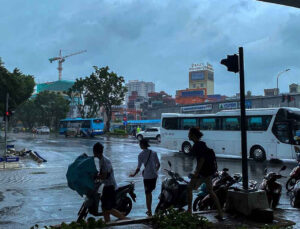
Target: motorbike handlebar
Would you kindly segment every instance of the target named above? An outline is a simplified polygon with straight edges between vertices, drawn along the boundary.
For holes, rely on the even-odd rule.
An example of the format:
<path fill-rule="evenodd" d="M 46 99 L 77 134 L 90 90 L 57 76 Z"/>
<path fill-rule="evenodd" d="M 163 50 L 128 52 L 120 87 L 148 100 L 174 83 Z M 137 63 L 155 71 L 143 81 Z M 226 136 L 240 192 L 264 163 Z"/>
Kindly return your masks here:
<path fill-rule="evenodd" d="M 170 176 L 174 179 L 179 181 L 182 182 L 189 183 L 189 182 L 183 179 L 179 174 L 167 169 L 164 169 L 168 174 Z"/>

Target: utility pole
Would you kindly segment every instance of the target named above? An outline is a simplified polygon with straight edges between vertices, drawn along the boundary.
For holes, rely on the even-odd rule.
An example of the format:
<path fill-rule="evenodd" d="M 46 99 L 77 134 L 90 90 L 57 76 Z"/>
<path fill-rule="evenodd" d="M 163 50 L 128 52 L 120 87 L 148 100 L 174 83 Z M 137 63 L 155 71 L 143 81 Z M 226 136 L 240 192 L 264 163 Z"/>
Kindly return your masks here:
<path fill-rule="evenodd" d="M 243 186 L 244 190 L 248 190 L 248 169 L 247 142 L 246 121 L 245 100 L 245 93 L 244 72 L 244 66 L 243 49 L 241 46 L 239 49 L 239 55 L 236 54 L 232 55 L 227 55 L 226 59 L 221 60 L 221 64 L 225 65 L 226 66 L 228 71 L 236 73 L 239 72 L 240 78 L 240 113 L 241 121 L 240 119 L 241 125 L 241 139 L 242 161 L 242 168 Z"/>
<path fill-rule="evenodd" d="M 7 146 L 7 139 L 8 123 L 8 116 L 6 114 L 7 114 L 9 109 L 8 109 L 9 93 L 7 93 L 6 96 L 6 100 L 5 113 L 5 144 L 4 155 L 6 158 Z"/>
<path fill-rule="evenodd" d="M 239 47 L 239 63 L 240 83 L 240 98 L 241 126 L 241 138 L 242 158 L 242 166 L 243 182 L 243 186 L 244 190 L 248 190 L 248 166 L 247 145 L 247 140 L 246 121 L 245 100 L 245 93 L 244 72 L 244 62 L 243 51 L 243 47 Z"/>

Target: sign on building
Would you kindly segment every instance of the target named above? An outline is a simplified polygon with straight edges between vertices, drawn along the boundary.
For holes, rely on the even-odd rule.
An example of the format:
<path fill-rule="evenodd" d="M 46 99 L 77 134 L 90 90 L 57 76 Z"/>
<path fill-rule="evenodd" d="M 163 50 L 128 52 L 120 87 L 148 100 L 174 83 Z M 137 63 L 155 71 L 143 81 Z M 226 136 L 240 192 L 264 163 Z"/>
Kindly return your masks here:
<path fill-rule="evenodd" d="M 229 102 L 225 103 L 220 103 L 219 106 L 219 110 L 224 110 L 235 109 L 239 109 L 240 107 L 240 103 L 238 102 Z M 245 102 L 245 108 L 248 109 L 252 108 L 252 102 L 253 101 L 247 100 Z"/>
<path fill-rule="evenodd" d="M 236 102 L 229 102 L 225 103 L 220 103 L 219 105 L 219 109 L 221 110 L 226 109 L 224 110 L 229 109 L 237 109 L 238 107 L 238 103 Z"/>
<path fill-rule="evenodd" d="M 196 111 L 201 111 L 212 110 L 212 104 L 202 104 L 204 105 L 199 105 L 191 106 L 181 107 L 181 111 L 183 112 Z"/>

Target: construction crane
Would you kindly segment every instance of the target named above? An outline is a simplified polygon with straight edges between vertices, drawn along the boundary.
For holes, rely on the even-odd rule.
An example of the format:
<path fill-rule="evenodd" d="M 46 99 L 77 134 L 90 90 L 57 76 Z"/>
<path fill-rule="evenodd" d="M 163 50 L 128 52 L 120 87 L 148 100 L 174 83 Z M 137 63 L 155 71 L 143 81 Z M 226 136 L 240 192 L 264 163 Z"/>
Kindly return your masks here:
<path fill-rule="evenodd" d="M 54 61 L 58 61 L 58 69 L 57 67 L 59 74 L 59 80 L 62 80 L 62 64 L 65 60 L 67 58 L 71 56 L 77 55 L 88 51 L 86 50 L 84 50 L 77 52 L 64 56 L 62 56 L 62 50 L 59 51 L 59 55 L 58 57 L 54 57 L 49 59 L 50 63 L 52 63 Z"/>

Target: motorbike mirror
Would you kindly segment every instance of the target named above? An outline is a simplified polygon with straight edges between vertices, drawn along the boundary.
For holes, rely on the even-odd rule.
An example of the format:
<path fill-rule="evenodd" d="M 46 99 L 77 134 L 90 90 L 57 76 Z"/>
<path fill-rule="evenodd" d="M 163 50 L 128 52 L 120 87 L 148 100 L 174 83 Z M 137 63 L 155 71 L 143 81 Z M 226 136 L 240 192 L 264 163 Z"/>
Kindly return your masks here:
<path fill-rule="evenodd" d="M 169 168 L 170 167 L 172 167 L 172 165 L 170 161 L 168 161 Z"/>
<path fill-rule="evenodd" d="M 282 166 L 280 170 L 282 171 L 286 169 L 287 168 L 284 164 L 284 166 Z"/>
<path fill-rule="evenodd" d="M 223 168 L 224 173 L 225 172 L 228 172 L 230 170 L 227 168 Z"/>
<path fill-rule="evenodd" d="M 264 170 L 264 175 L 266 175 L 268 170 L 267 169 L 266 167 Z"/>

